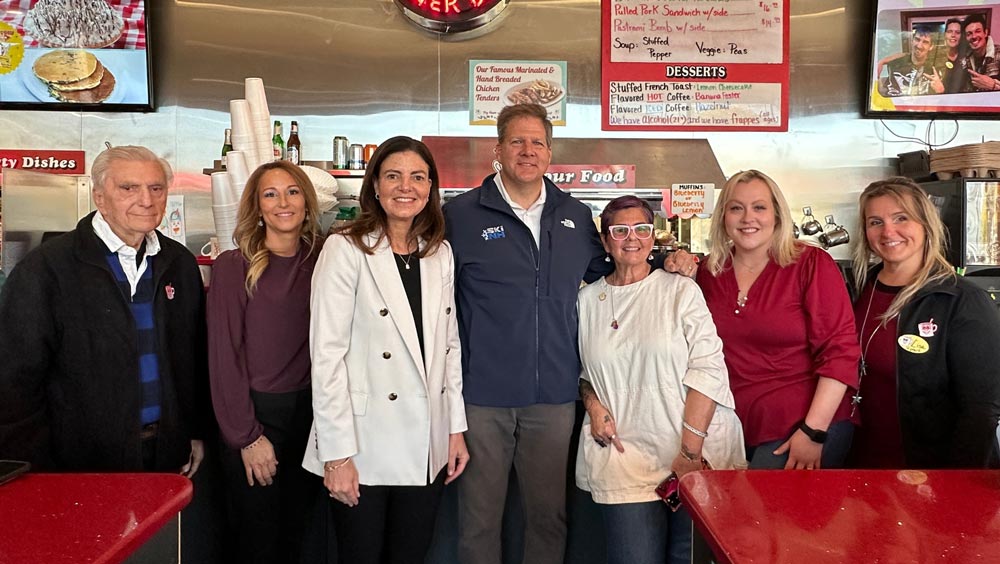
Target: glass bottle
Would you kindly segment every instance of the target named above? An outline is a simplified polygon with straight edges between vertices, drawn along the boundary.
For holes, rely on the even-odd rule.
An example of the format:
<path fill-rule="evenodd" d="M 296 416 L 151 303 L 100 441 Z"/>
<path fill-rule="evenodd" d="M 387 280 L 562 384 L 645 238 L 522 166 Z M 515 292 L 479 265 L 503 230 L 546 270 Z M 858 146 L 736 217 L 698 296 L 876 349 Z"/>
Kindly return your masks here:
<path fill-rule="evenodd" d="M 298 126 L 297 121 L 291 121 L 291 131 L 286 146 L 286 159 L 296 165 L 301 165 L 301 144 L 298 133 Z"/>
<path fill-rule="evenodd" d="M 232 130 L 229 128 L 225 128 L 225 135 L 224 144 L 221 151 L 221 167 L 223 170 L 227 169 L 227 155 L 229 151 L 233 150 L 231 139 L 231 134 Z"/>
<path fill-rule="evenodd" d="M 278 120 L 274 120 L 274 133 L 272 138 L 273 154 L 274 160 L 283 160 L 285 157 L 285 143 L 282 137 L 282 123 Z"/>

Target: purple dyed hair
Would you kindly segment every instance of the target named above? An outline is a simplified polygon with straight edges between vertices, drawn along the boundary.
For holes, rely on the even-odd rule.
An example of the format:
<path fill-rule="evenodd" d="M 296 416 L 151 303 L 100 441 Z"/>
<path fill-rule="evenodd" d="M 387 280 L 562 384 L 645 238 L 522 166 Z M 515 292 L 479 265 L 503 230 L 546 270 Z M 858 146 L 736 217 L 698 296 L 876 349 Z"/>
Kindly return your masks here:
<path fill-rule="evenodd" d="M 626 195 L 614 199 L 610 201 L 600 215 L 601 234 L 607 235 L 609 231 L 609 227 L 615 214 L 620 211 L 632 208 L 637 208 L 643 211 L 647 223 L 654 223 L 654 214 L 648 203 L 644 200 L 633 195 Z"/>

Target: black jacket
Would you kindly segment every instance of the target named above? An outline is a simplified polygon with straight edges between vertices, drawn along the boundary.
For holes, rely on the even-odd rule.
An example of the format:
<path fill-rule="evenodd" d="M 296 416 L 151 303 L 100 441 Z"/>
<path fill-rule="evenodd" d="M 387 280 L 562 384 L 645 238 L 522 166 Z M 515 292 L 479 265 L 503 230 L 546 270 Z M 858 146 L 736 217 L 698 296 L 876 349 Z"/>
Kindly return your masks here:
<path fill-rule="evenodd" d="M 134 321 L 126 298 L 122 295 L 106 259 L 106 247 L 92 229 L 92 213 L 81 220 L 75 230 L 50 241 L 28 254 L 11 273 L 0 300 L 0 458 L 25 459 L 41 470 L 141 471 L 140 409 L 141 399 Z M 176 472 L 188 459 L 191 439 L 204 438 L 211 420 L 207 373 L 203 288 L 195 259 L 185 247 L 157 233 L 162 250 L 153 258 L 154 308 L 161 387 L 161 417 L 157 443 L 156 469 Z"/>
<path fill-rule="evenodd" d="M 959 277 L 922 289 L 902 311 L 898 323 L 896 353 L 898 405 L 906 465 L 911 468 L 981 468 L 998 466 L 997 425 L 1000 418 L 1000 314 L 985 291 Z M 912 352 L 899 340 L 905 336 L 921 338 L 928 345 L 925 353 Z M 925 326 L 922 337 L 920 323 L 933 323 L 936 327 Z M 919 350 L 919 345 L 909 349 Z"/>

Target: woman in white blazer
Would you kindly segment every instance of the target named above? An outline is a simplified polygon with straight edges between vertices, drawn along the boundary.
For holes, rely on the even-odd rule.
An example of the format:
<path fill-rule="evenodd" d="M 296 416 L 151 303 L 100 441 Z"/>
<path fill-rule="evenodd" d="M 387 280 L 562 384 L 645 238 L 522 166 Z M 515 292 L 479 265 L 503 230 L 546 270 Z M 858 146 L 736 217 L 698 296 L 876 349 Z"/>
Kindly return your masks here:
<path fill-rule="evenodd" d="M 445 485 L 459 477 L 469 458 L 462 433 L 467 429 L 462 390 L 461 357 L 453 290 L 453 259 L 449 245 L 444 240 L 444 222 L 440 207 L 438 172 L 429 149 L 421 142 L 401 135 L 383 142 L 369 161 L 360 196 L 363 213 L 357 221 L 335 230 L 326 242 L 314 270 L 311 304 L 311 341 L 314 424 L 303 466 L 321 476 L 332 500 L 340 561 L 355 564 L 422 563 L 431 541 L 437 509 Z"/>

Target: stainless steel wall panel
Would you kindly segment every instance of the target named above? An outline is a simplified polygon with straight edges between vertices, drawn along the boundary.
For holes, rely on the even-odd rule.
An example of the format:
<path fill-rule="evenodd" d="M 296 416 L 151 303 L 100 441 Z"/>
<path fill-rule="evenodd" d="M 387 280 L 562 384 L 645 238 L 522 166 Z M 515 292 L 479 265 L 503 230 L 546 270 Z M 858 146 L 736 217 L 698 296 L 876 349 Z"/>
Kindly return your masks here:
<path fill-rule="evenodd" d="M 189 246 L 200 246 L 211 231 L 207 178 L 199 174 L 218 157 L 230 99 L 242 97 L 244 77 L 262 76 L 274 119 L 299 121 L 306 160 L 329 160 L 333 135 L 347 135 L 353 142 L 377 143 L 395 134 L 476 137 L 494 137 L 494 128 L 468 125 L 468 60 L 473 59 L 540 59 L 568 61 L 567 126 L 555 128 L 556 138 L 707 139 L 725 175 L 753 166 L 771 174 L 785 190 L 794 209 L 807 204 L 854 227 L 853 201 L 866 183 L 894 172 L 891 158 L 898 153 L 923 148 L 916 142 L 896 140 L 879 121 L 860 118 L 868 64 L 870 4 L 867 0 L 795 0 L 791 5 L 790 121 L 788 133 L 652 133 L 606 132 L 600 130 L 600 0 L 512 0 L 502 24 L 493 32 L 467 41 L 443 41 L 409 23 L 390 0 L 299 0 L 277 4 L 271 0 L 166 0 L 151 3 L 157 110 L 155 114 L 86 114 L 55 112 L 0 112 L 0 148 L 84 149 L 90 161 L 108 138 L 114 143 L 142 142 L 163 153 L 179 172 L 175 189 L 191 196 L 188 200 Z M 885 122 L 901 134 L 945 142 L 954 130 L 953 122 L 897 121 Z M 996 122 L 962 121 L 954 145 L 996 137 Z M 470 176 L 483 177 L 489 170 L 485 163 Z M 435 155 L 445 166 L 451 155 Z"/>

